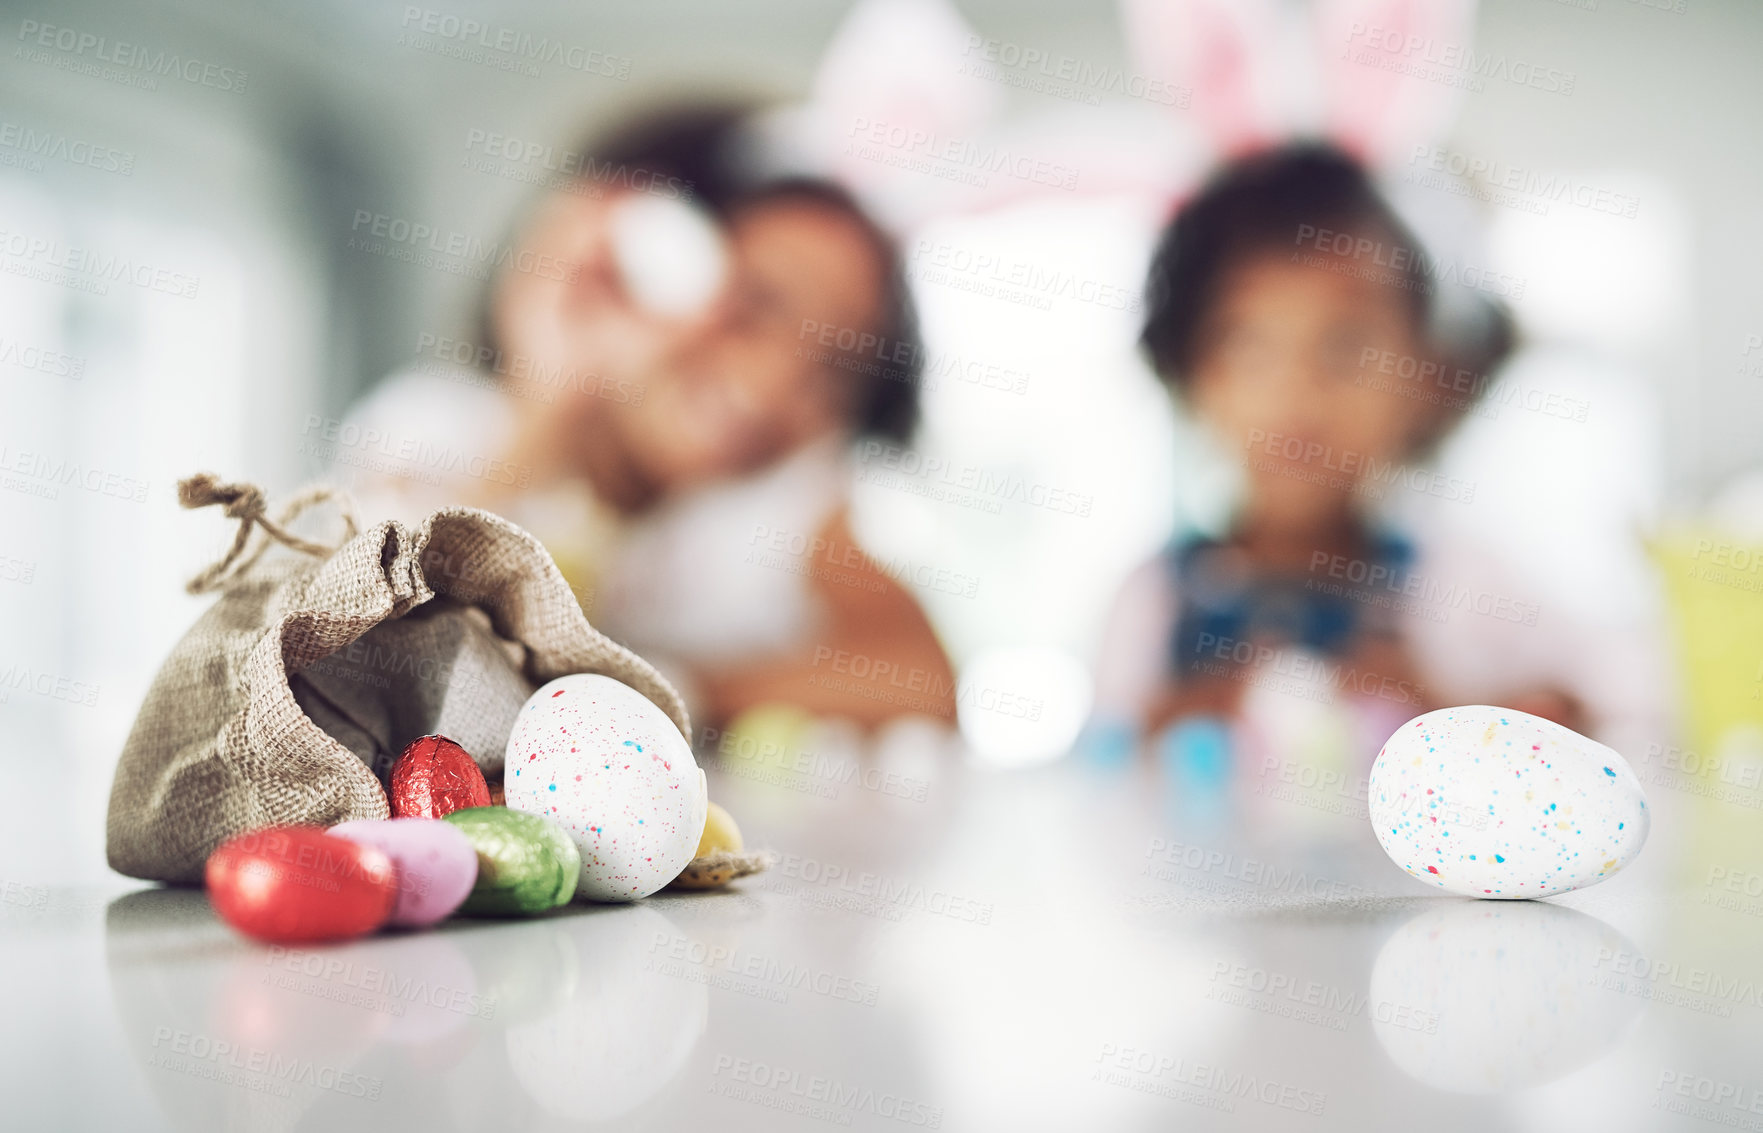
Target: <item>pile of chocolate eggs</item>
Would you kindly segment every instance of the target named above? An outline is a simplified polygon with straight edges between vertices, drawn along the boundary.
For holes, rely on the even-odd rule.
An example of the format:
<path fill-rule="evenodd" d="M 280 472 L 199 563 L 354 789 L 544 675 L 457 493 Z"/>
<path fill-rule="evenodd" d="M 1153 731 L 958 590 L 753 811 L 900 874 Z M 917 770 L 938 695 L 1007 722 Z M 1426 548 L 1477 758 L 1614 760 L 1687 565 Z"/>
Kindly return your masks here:
<path fill-rule="evenodd" d="M 500 800 L 469 753 L 443 736 L 425 736 L 411 743 L 389 771 L 389 819 L 351 821 L 332 827 L 273 827 L 244 833 L 219 846 L 208 859 L 205 882 L 219 916 L 245 935 L 277 944 L 347 939 L 387 926 L 424 928 L 455 914 L 528 917 L 567 904 L 574 898 L 610 902 L 635 901 L 677 881 L 682 888 L 704 888 L 742 873 L 688 868 L 741 850 L 740 833 L 726 812 L 708 801 L 706 780 L 679 728 L 646 697 L 619 682 L 599 675 L 575 674 L 550 681 L 524 704 L 508 741 Z"/>

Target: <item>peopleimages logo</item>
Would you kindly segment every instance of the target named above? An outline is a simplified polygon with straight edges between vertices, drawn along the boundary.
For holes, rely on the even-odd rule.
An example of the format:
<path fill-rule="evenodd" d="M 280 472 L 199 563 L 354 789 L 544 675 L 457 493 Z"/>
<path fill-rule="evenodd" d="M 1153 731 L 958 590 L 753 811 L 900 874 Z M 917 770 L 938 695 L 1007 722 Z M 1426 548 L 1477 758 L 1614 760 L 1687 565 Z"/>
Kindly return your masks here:
<path fill-rule="evenodd" d="M 1323 256 L 1333 257 L 1336 265 L 1368 265 L 1367 270 L 1352 273 L 1429 294 L 1432 286 L 1443 283 L 1459 285 L 1511 300 L 1521 299 L 1526 289 L 1527 280 L 1466 262 L 1431 256 L 1423 250 L 1302 223 L 1298 227 L 1295 241 L 1296 247 L 1315 254 L 1306 256 L 1294 252 L 1293 261 L 1310 266 L 1330 266 Z M 1412 281 L 1405 277 L 1411 272 L 1418 272 L 1429 282 L 1410 288 Z"/>
<path fill-rule="evenodd" d="M 1033 184 L 1064 190 L 1075 190 L 1080 173 L 1076 168 L 1011 150 L 1008 146 L 941 134 L 921 128 L 862 117 L 853 118 L 845 151 L 848 155 L 980 186 L 986 185 L 990 175 L 998 174 Z"/>
<path fill-rule="evenodd" d="M 1135 99 L 1186 110 L 1192 99 L 1192 89 L 1109 65 L 1097 65 L 1067 54 L 971 34 L 964 49 L 959 73 L 1090 105 L 1100 105 L 1102 95 Z"/>
<path fill-rule="evenodd" d="M 494 25 L 430 8 L 404 6 L 398 45 L 531 76 L 539 74 L 539 64 L 557 64 L 574 71 L 624 81 L 631 75 L 631 58 L 504 26 Z M 432 38 L 427 40 L 415 38 L 418 34 Z"/>
<path fill-rule="evenodd" d="M 549 404 L 554 403 L 560 394 L 577 394 L 622 404 L 641 405 L 646 395 L 646 387 L 621 379 L 603 378 L 593 371 L 560 362 L 549 362 L 518 352 L 505 351 L 497 347 L 423 331 L 417 336 L 415 369 L 451 380 L 496 389 Z"/>
<path fill-rule="evenodd" d="M 1588 419 L 1590 402 L 1533 386 L 1528 387 L 1509 377 L 1497 378 L 1440 361 L 1366 346 L 1362 348 L 1356 384 L 1379 390 L 1393 390 L 1452 408 L 1467 409 L 1487 417 L 1496 417 L 1500 408 L 1515 408 L 1582 423 Z M 1374 375 L 1388 376 L 1409 384 L 1376 380 Z M 1429 389 L 1423 396 L 1420 388 L 1431 385 L 1443 396 L 1434 396 Z"/>
<path fill-rule="evenodd" d="M 256 1090 L 267 1090 L 283 1097 L 291 1096 L 290 1086 L 299 1085 L 368 1100 L 379 1100 L 383 1087 L 383 1080 L 303 1059 L 202 1034 L 162 1026 L 155 1029 L 148 1065 Z"/>
<path fill-rule="evenodd" d="M 1598 948 L 1593 967 L 1599 974 L 1612 973 L 1597 982 L 1604 988 L 1721 1017 L 1732 1017 L 1734 1006 L 1763 1009 L 1763 998 L 1756 980 L 1747 974 L 1727 974 L 1674 960 L 1655 959 L 1621 950 Z"/>
<path fill-rule="evenodd" d="M 149 484 L 146 480 L 71 461 L 0 445 L 0 473 L 5 487 L 49 499 L 58 498 L 60 487 L 71 487 L 134 503 L 145 502 Z"/>
<path fill-rule="evenodd" d="M 88 707 L 96 706 L 101 690 L 101 685 L 81 681 L 62 675 L 34 669 L 27 665 L 11 664 L 0 669 L 0 689 L 7 693 L 21 691 L 70 704 Z"/>
<path fill-rule="evenodd" d="M 922 803 L 928 797 L 929 781 L 877 766 L 865 766 L 857 760 L 788 747 L 773 740 L 760 740 L 749 733 L 705 727 L 701 730 L 699 748 L 719 756 L 713 767 L 723 774 L 766 782 L 835 799 L 843 786 L 853 786 L 888 796 Z"/>
<path fill-rule="evenodd" d="M 978 251 L 950 242 L 918 239 L 913 246 L 909 265 L 916 279 L 1003 298 L 1020 297 L 1038 309 L 1051 310 L 1054 300 L 1069 301 L 1135 314 L 1140 311 L 1144 299 L 1139 289 L 983 250 Z"/>
<path fill-rule="evenodd" d="M 1401 569 L 1389 564 L 1331 554 L 1325 551 L 1314 551 L 1308 567 L 1312 576 L 1305 588 L 1374 604 L 1379 591 L 1415 601 L 1412 606 L 1392 605 L 1388 608 L 1421 614 L 1461 609 L 1498 620 L 1535 627 L 1541 614 L 1539 605 L 1457 583 L 1450 583 L 1422 573 Z M 1318 581 L 1318 573 L 1331 582 Z"/>
<path fill-rule="evenodd" d="M 357 208 L 352 218 L 347 245 L 350 249 L 386 255 L 457 274 L 475 274 L 473 278 L 487 278 L 487 271 L 508 268 L 553 281 L 573 282 L 580 276 L 580 264 L 514 244 L 486 241 L 472 234 L 425 222 Z"/>
<path fill-rule="evenodd" d="M 64 377 L 77 381 L 83 377 L 87 362 L 86 358 L 0 336 L 0 365 L 9 365 L 55 377 Z"/>
<path fill-rule="evenodd" d="M 19 231 L 0 230 L 0 255 L 8 258 L 3 268 L 8 272 L 99 294 L 108 294 L 108 283 L 120 283 L 179 298 L 196 299 L 201 285 L 199 277 L 115 251 L 84 248 Z"/>
<path fill-rule="evenodd" d="M 867 1114 L 901 1124 L 933 1130 L 940 1129 L 944 1114 L 942 1108 L 892 1092 L 847 1083 L 837 1079 L 728 1054 L 717 1054 L 713 1064 L 711 1092 L 760 1105 L 822 1118 L 840 1125 L 849 1124 L 852 1113 Z"/>
<path fill-rule="evenodd" d="M 420 976 L 401 975 L 391 970 L 371 965 L 360 965 L 331 953 L 272 945 L 263 956 L 263 964 L 271 971 L 266 982 L 282 988 L 401 1016 L 413 1005 L 485 1019 L 494 1017 L 498 1000 L 493 996 L 482 996 L 475 991 L 428 981 Z"/>
<path fill-rule="evenodd" d="M 824 997 L 874 1007 L 880 990 L 875 983 L 817 968 L 724 945 L 709 945 L 691 938 L 658 931 L 651 934 L 648 969 L 667 975 L 692 977 L 692 971 L 702 975 L 711 973 L 744 979 L 784 993 L 779 1002 L 787 1002 L 789 991 L 807 991 Z M 682 969 L 679 965 L 690 965 L 691 969 Z"/>
<path fill-rule="evenodd" d="M 909 879 L 864 871 L 789 852 L 778 859 L 778 876 L 846 896 L 874 901 L 878 907 L 894 911 L 914 910 L 980 925 L 990 925 L 994 911 L 994 904 L 925 885 Z M 772 890 L 781 892 L 791 888 L 773 883 Z"/>
<path fill-rule="evenodd" d="M 1017 503 L 1087 519 L 1095 502 L 1092 495 L 980 466 L 951 461 L 943 457 L 876 440 L 862 442 L 857 451 L 857 480 L 999 514 L 1005 502 Z"/>
<path fill-rule="evenodd" d="M 302 445 L 302 454 L 393 473 L 423 473 L 430 477 L 423 482 L 439 483 L 439 475 L 444 473 L 521 487 L 530 484 L 532 468 L 434 443 L 420 436 L 401 436 L 340 419 L 308 414 L 301 435 L 309 439 Z"/>
<path fill-rule="evenodd" d="M 930 564 L 874 554 L 849 541 L 831 536 L 794 532 L 756 523 L 748 539 L 744 562 L 847 585 L 877 593 L 884 588 L 872 575 L 878 573 L 902 585 L 970 599 L 978 595 L 979 578 Z"/>
<path fill-rule="evenodd" d="M 1323 1027 L 1335 1031 L 1345 1031 L 1349 1018 L 1364 1017 L 1393 1028 L 1436 1034 L 1438 1023 L 1437 1013 L 1383 999 L 1373 1000 L 1367 995 L 1342 986 L 1229 960 L 1218 960 L 1214 965 L 1208 999 Z"/>
<path fill-rule="evenodd" d="M 1257 687 L 1263 687 L 1322 702 L 1331 702 L 1333 692 L 1356 693 L 1414 706 L 1425 702 L 1424 686 L 1298 649 L 1276 649 L 1260 642 L 1203 632 L 1197 635 L 1190 667 L 1209 675 L 1246 681 Z"/>
<path fill-rule="evenodd" d="M 691 200 L 693 193 L 692 183 L 680 177 L 653 170 L 641 165 L 600 160 L 588 153 L 475 127 L 468 129 L 465 148 L 468 154 L 530 167 L 539 173 L 553 174 L 562 179 L 574 179 L 589 183 L 596 189 L 596 196 L 608 188 L 676 200 Z M 498 172 L 492 167 L 472 166 L 486 172 Z"/>
<path fill-rule="evenodd" d="M 1251 454 L 1259 453 L 1282 463 L 1254 458 L 1249 462 L 1256 470 L 1293 474 L 1282 465 L 1312 466 L 1321 470 L 1314 478 L 1338 487 L 1354 486 L 1373 494 L 1384 486 L 1398 485 L 1446 500 L 1467 503 L 1473 502 L 1476 488 L 1475 482 L 1447 476 L 1419 467 L 1347 449 L 1342 449 L 1290 435 L 1252 427 L 1245 444 Z M 1334 477 L 1324 477 L 1321 473 L 1335 473 Z"/>
<path fill-rule="evenodd" d="M 805 357 L 836 369 L 894 380 L 907 380 L 916 367 L 918 386 L 927 391 L 936 390 L 945 379 L 973 386 L 1021 394 L 1026 391 L 1030 376 L 1026 371 L 963 356 L 955 352 L 933 352 L 913 343 L 864 330 L 804 319 L 799 330 L 797 357 Z"/>
<path fill-rule="evenodd" d="M 1196 1062 L 1182 1056 L 1112 1043 L 1102 1043 L 1095 1061 L 1092 1080 L 1189 1102 L 1231 1113 L 1237 1100 L 1247 1100 L 1282 1109 L 1320 1117 L 1324 1112 L 1328 1095 L 1323 1091 L 1304 1088 L 1252 1073 Z"/>
<path fill-rule="evenodd" d="M 1681 1069 L 1664 1068 L 1659 1074 L 1653 1108 L 1696 1118 L 1726 1127 L 1756 1131 L 1763 1130 L 1763 1114 L 1763 1089 Z"/>
<path fill-rule="evenodd" d="M 102 68 L 93 68 L 99 78 L 128 78 L 132 85 L 145 89 L 157 89 L 157 78 L 165 77 L 240 95 L 247 89 L 248 72 L 203 60 L 70 28 L 24 18 L 17 33 L 22 58 L 80 72 L 82 66 L 65 66 L 71 62 L 91 68 L 84 60 L 111 64 L 123 70 L 106 74 Z M 52 49 L 63 56 L 59 61 L 42 49 Z"/>
<path fill-rule="evenodd" d="M 1306 873 L 1300 868 L 1241 857 L 1223 850 L 1155 837 L 1150 840 L 1145 853 L 1146 865 L 1142 873 L 1164 881 L 1181 881 L 1185 878 L 1171 869 L 1156 867 L 1178 867 L 1189 875 L 1198 874 L 1238 883 L 1249 888 L 1287 896 L 1336 900 L 1370 897 L 1373 893 L 1359 885 Z"/>
<path fill-rule="evenodd" d="M 1418 184 L 1417 171 L 1448 174 L 1486 183 L 1493 190 L 1533 199 L 1540 203 L 1559 203 L 1630 219 L 1638 215 L 1639 199 L 1585 182 L 1562 173 L 1547 173 L 1496 159 L 1488 159 L 1437 146 L 1422 143 L 1414 146 L 1409 159 L 1410 171 L 1405 180 Z"/>
<path fill-rule="evenodd" d="M 132 174 L 136 159 L 135 154 L 52 131 L 42 131 L 8 121 L 0 123 L 0 150 L 12 150 L 15 154 L 0 154 L 0 163 L 13 164 L 28 162 L 31 171 L 41 170 L 41 158 L 126 176 Z"/>
<path fill-rule="evenodd" d="M 1347 58 L 1354 62 L 1478 92 L 1484 90 L 1488 80 L 1510 83 L 1554 94 L 1571 95 L 1576 83 L 1576 73 L 1542 65 L 1525 58 L 1498 53 L 1478 52 L 1468 45 L 1439 40 L 1400 29 L 1356 21 L 1349 28 Z"/>

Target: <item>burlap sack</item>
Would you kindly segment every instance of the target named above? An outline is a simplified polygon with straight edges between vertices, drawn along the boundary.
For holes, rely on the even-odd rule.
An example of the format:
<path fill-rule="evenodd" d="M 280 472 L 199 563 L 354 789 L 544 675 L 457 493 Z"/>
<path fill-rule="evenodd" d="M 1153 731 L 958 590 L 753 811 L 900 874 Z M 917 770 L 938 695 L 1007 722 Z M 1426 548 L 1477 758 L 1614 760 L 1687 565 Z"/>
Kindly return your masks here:
<path fill-rule="evenodd" d="M 499 638 L 481 608 L 438 597 L 396 619 L 384 622 L 340 650 L 290 675 L 289 681 L 296 703 L 319 728 L 351 750 L 385 783 L 392 764 L 412 740 L 430 734 L 444 735 L 464 748 L 491 779 L 502 775 L 506 745 L 516 717 L 536 687 L 523 673 L 524 649 Z"/>
<path fill-rule="evenodd" d="M 444 678 L 418 677 L 443 705 L 453 685 L 466 694 L 450 710 L 468 716 L 473 697 L 488 689 L 486 704 L 506 706 L 510 684 L 485 657 L 506 656 L 531 687 L 563 674 L 586 672 L 611 676 L 650 697 L 690 738 L 690 723 L 678 694 L 648 663 L 594 630 L 547 552 L 531 535 L 493 514 L 470 508 L 439 509 L 414 529 L 390 520 L 371 526 L 334 549 L 298 538 L 284 528 L 302 509 L 331 495 L 317 488 L 294 498 L 275 521 L 267 518 L 260 490 L 200 476 L 179 483 L 185 508 L 220 503 L 240 525 L 229 555 L 190 582 L 191 592 L 220 591 L 220 598 L 178 643 L 151 685 L 116 769 L 108 815 L 108 859 L 113 868 L 132 877 L 197 885 L 211 849 L 234 834 L 272 824 L 328 824 L 387 815 L 386 796 L 369 760 L 384 763 L 384 746 L 395 742 L 406 686 L 388 687 L 387 726 L 376 739 L 373 714 L 328 702 L 326 720 L 350 719 L 359 754 L 303 711 L 294 684 L 310 705 L 320 666 L 300 680 L 291 678 L 439 597 L 450 602 L 441 638 L 454 642 Z M 259 564 L 271 539 L 302 554 Z M 496 644 L 488 653 L 463 623 L 486 624 Z M 433 634 L 400 634 L 390 648 L 406 650 Z M 265 529 L 254 551 L 245 553 L 254 525 Z M 495 769 L 501 752 L 472 754 Z"/>

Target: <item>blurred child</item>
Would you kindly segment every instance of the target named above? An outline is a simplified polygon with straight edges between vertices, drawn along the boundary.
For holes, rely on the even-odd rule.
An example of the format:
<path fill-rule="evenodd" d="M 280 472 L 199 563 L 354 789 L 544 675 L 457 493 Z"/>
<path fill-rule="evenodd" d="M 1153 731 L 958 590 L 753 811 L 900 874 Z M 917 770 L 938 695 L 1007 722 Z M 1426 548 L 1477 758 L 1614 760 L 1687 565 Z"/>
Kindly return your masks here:
<path fill-rule="evenodd" d="M 1189 411 L 1236 457 L 1245 478 L 1241 505 L 1221 537 L 1182 537 L 1126 581 L 1109 623 L 1099 670 L 1097 723 L 1121 733 L 1148 738 L 1183 720 L 1238 721 L 1247 699 L 1284 696 L 1291 702 L 1339 704 L 1362 719 L 1358 758 L 1369 759 L 1390 731 L 1409 717 L 1448 703 L 1492 702 L 1542 715 L 1577 729 L 1608 733 L 1624 715 L 1659 707 L 1662 695 L 1635 643 L 1598 643 L 1518 593 L 1495 557 L 1478 548 L 1418 542 L 1380 522 L 1378 500 L 1413 489 L 1471 502 L 1473 488 L 1415 467 L 1469 410 L 1512 343 L 1509 321 L 1486 301 L 1479 332 L 1447 344 L 1435 330 L 1437 279 L 1420 247 L 1353 159 L 1325 145 L 1303 144 L 1248 156 L 1227 167 L 1180 211 L 1161 239 L 1150 274 L 1143 344 L 1155 369 Z"/>
<path fill-rule="evenodd" d="M 349 419 L 377 437 L 418 438 L 417 451 L 451 458 L 378 463 L 354 478 L 371 518 L 393 515 L 410 522 L 444 503 L 487 507 L 527 527 L 549 547 L 596 626 L 652 659 L 681 683 L 698 718 L 716 726 L 752 705 L 779 701 L 869 724 L 912 710 L 953 721 L 952 671 L 931 628 L 912 595 L 857 547 L 847 524 L 848 452 L 857 435 L 907 436 L 918 410 L 913 318 L 892 242 L 846 192 L 826 182 L 757 173 L 739 108 L 708 106 L 669 110 L 635 120 L 602 143 L 559 160 L 573 174 L 546 195 L 517 237 L 489 291 L 477 341 L 420 341 L 415 371 L 386 381 Z M 837 352 L 816 349 L 819 328 L 901 344 L 890 370 L 843 366 Z M 839 658 L 920 676 L 910 705 L 835 674 Z"/>

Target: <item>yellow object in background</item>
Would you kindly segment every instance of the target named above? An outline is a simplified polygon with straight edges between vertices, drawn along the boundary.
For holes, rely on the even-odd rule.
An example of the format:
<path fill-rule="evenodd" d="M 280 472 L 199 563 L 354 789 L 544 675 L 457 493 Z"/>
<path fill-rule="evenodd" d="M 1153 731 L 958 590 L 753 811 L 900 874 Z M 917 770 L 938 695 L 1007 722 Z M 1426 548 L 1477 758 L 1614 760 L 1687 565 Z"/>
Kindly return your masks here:
<path fill-rule="evenodd" d="M 721 888 L 733 880 L 765 869 L 773 861 L 770 853 L 743 854 L 743 841 L 739 830 L 730 814 L 715 802 L 709 802 L 707 810 L 706 824 L 694 858 L 671 884 L 671 888 L 682 890 L 705 890 Z"/>
<path fill-rule="evenodd" d="M 755 705 L 741 712 L 729 724 L 716 749 L 722 758 L 772 764 L 781 768 L 793 764 L 794 757 L 805 749 L 814 717 L 804 709 L 788 703 L 776 702 Z"/>
<path fill-rule="evenodd" d="M 547 544 L 547 550 L 551 551 L 553 559 L 586 616 L 593 620 L 598 574 L 596 566 L 583 556 L 557 552 L 554 544 Z"/>
<path fill-rule="evenodd" d="M 1635 768 L 1650 791 L 1662 787 L 1687 794 L 1697 801 L 1699 851 L 1689 857 L 1694 861 L 1758 860 L 1763 854 L 1763 546 L 1739 542 L 1714 530 L 1689 529 L 1673 532 L 1652 545 L 1653 554 L 1662 571 L 1675 632 L 1685 720 L 1684 748 L 1665 745 L 1641 754 L 1642 766 Z"/>
<path fill-rule="evenodd" d="M 762 829 L 816 804 L 825 789 L 832 789 L 802 769 L 813 767 L 817 756 L 825 753 L 815 751 L 815 717 L 798 706 L 780 703 L 754 705 L 738 714 L 720 733 L 707 732 L 697 756 L 711 778 L 712 793 L 727 800 Z"/>

